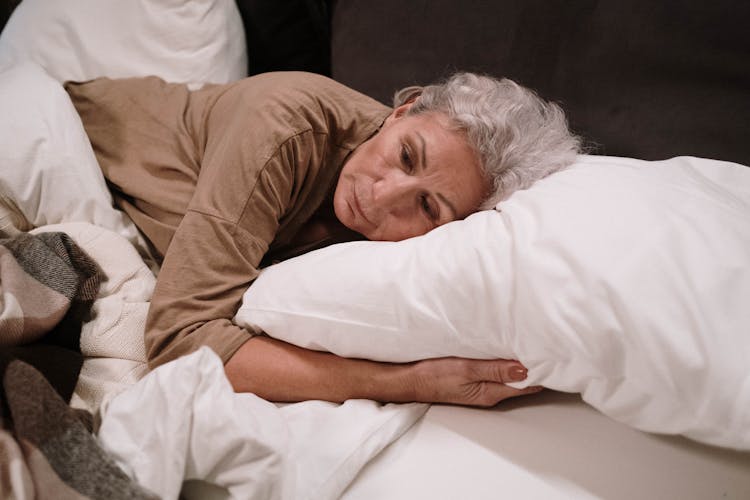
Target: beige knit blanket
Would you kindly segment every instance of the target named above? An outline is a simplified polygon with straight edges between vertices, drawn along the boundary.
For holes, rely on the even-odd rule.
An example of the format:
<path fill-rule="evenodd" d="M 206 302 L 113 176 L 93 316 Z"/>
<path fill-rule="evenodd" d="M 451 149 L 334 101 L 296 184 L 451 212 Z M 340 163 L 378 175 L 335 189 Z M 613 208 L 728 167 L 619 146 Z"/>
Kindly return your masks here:
<path fill-rule="evenodd" d="M 80 340 L 81 352 L 84 356 L 84 361 L 76 388 L 71 401 L 72 406 L 96 413 L 104 399 L 112 397 L 141 379 L 147 373 L 144 334 L 146 315 L 156 279 L 135 248 L 123 237 L 109 230 L 86 223 L 63 223 L 35 229 L 32 233 L 36 234 L 53 231 L 65 232 L 96 262 L 108 278 L 100 284 L 99 292 L 91 308 L 91 320 L 82 325 Z"/>
<path fill-rule="evenodd" d="M 129 242 L 114 233 L 88 224 L 79 223 L 50 226 L 29 233 L 18 231 L 0 237 L 0 408 L 0 498 L 31 499 L 154 499 L 158 497 L 139 486 L 121 470 L 92 434 L 92 413 L 70 409 L 68 401 L 76 400 L 79 407 L 95 412 L 103 398 L 135 382 L 145 371 L 145 349 L 143 343 L 143 326 L 154 279 Z"/>

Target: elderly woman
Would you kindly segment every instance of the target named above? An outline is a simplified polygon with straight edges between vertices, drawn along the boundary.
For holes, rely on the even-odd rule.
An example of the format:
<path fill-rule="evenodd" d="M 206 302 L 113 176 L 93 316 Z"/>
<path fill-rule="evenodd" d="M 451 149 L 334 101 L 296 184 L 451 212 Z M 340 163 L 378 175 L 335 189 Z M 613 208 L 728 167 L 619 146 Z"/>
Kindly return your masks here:
<path fill-rule="evenodd" d="M 131 217 L 162 262 L 146 325 L 146 343 L 152 368 L 207 344 L 224 360 L 226 374 L 236 390 L 251 392 L 273 401 L 370 399 L 395 402 L 418 401 L 491 406 L 503 399 L 535 390 L 514 390 L 503 383 L 525 379 L 525 367 L 511 360 L 486 361 L 445 358 L 406 364 L 377 363 L 302 349 L 261 335 L 255 335 L 231 323 L 245 290 L 264 265 L 333 243 L 360 238 L 394 241 L 424 234 L 434 228 L 495 204 L 512 192 L 573 162 L 579 143 L 569 131 L 562 110 L 511 81 L 462 73 L 434 86 L 407 88 L 397 93 L 392 109 L 323 76 L 291 72 L 264 74 L 226 85 L 209 85 L 195 91 L 151 77 L 119 80 L 102 79 L 66 85 L 119 207 Z"/>

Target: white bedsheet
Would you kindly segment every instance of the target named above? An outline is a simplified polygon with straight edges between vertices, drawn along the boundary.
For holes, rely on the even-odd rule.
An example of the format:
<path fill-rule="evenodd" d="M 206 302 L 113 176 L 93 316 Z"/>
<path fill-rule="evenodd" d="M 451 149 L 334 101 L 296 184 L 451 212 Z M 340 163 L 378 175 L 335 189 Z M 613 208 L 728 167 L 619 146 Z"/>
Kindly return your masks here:
<path fill-rule="evenodd" d="M 205 346 L 195 353 L 159 367 L 135 385 L 102 406 L 103 419 L 98 435 L 103 447 L 110 452 L 121 467 L 142 485 L 165 499 L 177 499 L 184 481 L 197 479 L 219 486 L 213 489 L 215 498 L 313 500 L 336 499 L 367 462 L 398 437 L 422 416 L 427 404 L 381 405 L 371 401 L 353 400 L 340 405 L 316 401 L 311 401 L 279 407 L 251 394 L 235 394 L 226 378 L 219 357 Z"/>
<path fill-rule="evenodd" d="M 666 436 L 644 433 L 615 421 L 583 402 L 579 395 L 547 391 L 505 402 L 495 408 L 485 410 L 435 405 L 403 436 L 367 465 L 343 495 L 341 500 L 464 500 L 494 500 L 506 498 L 517 500 L 585 500 L 589 499 L 622 500 L 643 499 L 716 500 L 725 499 L 744 500 L 750 498 L 750 452 L 739 452 L 701 444 L 679 436 Z"/>

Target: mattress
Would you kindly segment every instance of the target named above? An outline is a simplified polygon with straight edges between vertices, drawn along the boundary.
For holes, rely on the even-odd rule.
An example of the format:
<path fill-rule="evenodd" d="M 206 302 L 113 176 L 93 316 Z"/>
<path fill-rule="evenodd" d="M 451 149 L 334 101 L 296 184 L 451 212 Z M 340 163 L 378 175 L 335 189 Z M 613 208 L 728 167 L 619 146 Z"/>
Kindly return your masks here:
<path fill-rule="evenodd" d="M 491 410 L 434 405 L 421 420 L 365 467 L 343 495 L 343 500 L 408 499 L 492 499 L 508 497 L 519 499 L 575 499 L 598 498 L 614 500 L 639 498 L 720 499 L 750 499 L 750 454 L 701 444 L 679 436 L 668 436 L 644 433 L 610 419 L 583 402 L 578 395 L 547 391 L 537 395 L 506 401 Z"/>

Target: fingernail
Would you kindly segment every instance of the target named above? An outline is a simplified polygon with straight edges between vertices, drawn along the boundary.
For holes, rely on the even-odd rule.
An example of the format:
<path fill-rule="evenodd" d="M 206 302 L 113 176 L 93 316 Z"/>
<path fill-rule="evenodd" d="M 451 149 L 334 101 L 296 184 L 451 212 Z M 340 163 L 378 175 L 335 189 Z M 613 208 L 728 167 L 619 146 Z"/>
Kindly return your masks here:
<path fill-rule="evenodd" d="M 515 366 L 510 369 L 510 377 L 512 381 L 520 381 L 524 380 L 527 376 L 527 370 L 520 366 Z"/>

